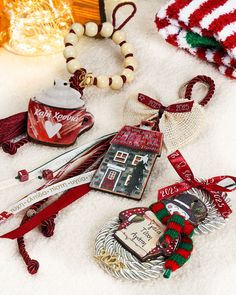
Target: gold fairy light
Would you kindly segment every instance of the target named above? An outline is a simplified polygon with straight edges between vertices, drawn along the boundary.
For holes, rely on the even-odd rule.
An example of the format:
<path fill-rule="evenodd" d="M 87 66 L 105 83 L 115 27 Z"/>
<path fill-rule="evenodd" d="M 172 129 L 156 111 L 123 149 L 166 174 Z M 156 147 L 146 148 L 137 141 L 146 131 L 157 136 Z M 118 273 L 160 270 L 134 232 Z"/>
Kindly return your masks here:
<path fill-rule="evenodd" d="M 69 29 L 73 19 L 69 2 L 65 0 L 5 0 L 5 8 L 10 18 L 9 41 L 4 46 L 9 50 L 15 53 L 25 55 L 36 55 L 51 54 L 59 51 L 63 49 L 63 39 L 65 34 Z"/>

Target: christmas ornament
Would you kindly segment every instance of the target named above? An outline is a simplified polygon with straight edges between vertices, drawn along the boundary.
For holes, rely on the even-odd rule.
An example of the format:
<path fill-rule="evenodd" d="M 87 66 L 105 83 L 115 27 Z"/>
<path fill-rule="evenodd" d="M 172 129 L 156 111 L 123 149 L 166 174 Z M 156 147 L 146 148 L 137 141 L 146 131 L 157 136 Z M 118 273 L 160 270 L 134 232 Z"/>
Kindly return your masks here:
<path fill-rule="evenodd" d="M 30 100 L 27 113 L 18 114 L 2 120 L 3 121 L 2 130 L 2 147 L 5 152 L 12 155 L 16 153 L 19 147 L 23 146 L 31 140 L 45 144 L 57 146 L 68 146 L 74 144 L 78 136 L 92 127 L 94 123 L 93 116 L 84 108 L 84 102 L 81 98 L 81 94 L 70 86 L 70 84 L 65 81 L 57 79 L 52 87 L 40 93 Z M 9 140 L 16 138 L 27 130 L 27 136 L 20 139 L 14 142 Z M 8 134 L 10 125 L 14 126 L 10 135 Z M 25 126 L 27 123 L 27 129 Z"/>
<path fill-rule="evenodd" d="M 183 96 L 184 98 L 179 99 L 169 106 L 165 106 L 155 99 L 141 93 L 138 94 L 138 102 L 135 96 L 130 99 L 128 99 L 124 109 L 124 123 L 126 124 L 137 125 L 142 120 L 146 120 L 149 118 L 157 117 L 159 127 L 164 136 L 164 142 L 166 147 L 169 151 L 173 151 L 187 144 L 195 139 L 200 133 L 204 125 L 205 118 L 203 107 L 207 105 L 214 94 L 215 88 L 215 83 L 210 77 L 204 76 L 197 76 L 185 84 L 185 92 Z M 192 91 L 195 84 L 204 83 L 208 88 L 208 92 L 204 98 L 199 103 L 192 100 Z"/>
<path fill-rule="evenodd" d="M 141 199 L 144 190 L 157 156 L 160 156 L 162 147 L 162 140 L 163 136 L 160 132 L 152 130 L 152 126 L 148 126 L 149 122 L 143 122 L 140 127 L 140 128 L 128 126 L 124 126 L 111 141 L 111 145 L 106 154 L 99 168 L 93 178 L 90 186 L 93 188 L 130 198 L 137 200 Z"/>
<path fill-rule="evenodd" d="M 113 11 L 112 18 L 112 24 L 107 22 L 103 23 L 99 26 L 93 22 L 89 22 L 84 25 L 77 23 L 73 24 L 69 33 L 65 38 L 65 45 L 64 56 L 66 60 L 68 72 L 74 75 L 73 76 L 70 81 L 73 85 L 74 88 L 82 92 L 86 86 L 96 85 L 99 88 L 105 88 L 109 87 L 114 90 L 119 90 L 127 82 L 129 83 L 133 81 L 134 77 L 134 71 L 136 67 L 136 61 L 134 58 L 134 49 L 132 44 L 126 42 L 125 33 L 121 30 L 126 24 L 136 13 L 136 7 L 134 3 L 130 2 L 125 2 L 117 5 Z M 85 69 L 81 67 L 76 55 L 76 47 L 80 39 L 84 34 L 89 37 L 94 37 L 99 35 L 104 38 L 111 38 L 114 43 L 120 46 L 122 55 L 124 56 L 124 63 L 125 69 L 121 74 L 110 77 L 103 75 L 96 77 Z M 123 6 L 127 6 L 130 5 L 133 7 L 133 12 L 121 25 L 117 26 L 116 21 L 116 12 Z"/>
<path fill-rule="evenodd" d="M 236 78 L 235 70 L 236 50 L 236 26 L 235 22 L 236 8 L 234 0 L 224 1 L 218 0 L 214 1 L 210 0 L 205 1 L 205 0 L 196 1 L 188 0 L 173 0 L 168 2 L 165 6 L 160 9 L 156 16 L 156 23 L 158 31 L 168 43 L 183 49 L 199 58 L 209 62 L 214 63 L 221 73 L 232 78 Z"/>
<path fill-rule="evenodd" d="M 7 11 L 10 18 L 9 41 L 3 46 L 10 51 L 19 54 L 32 56 L 50 54 L 63 50 L 63 39 L 73 21 L 73 19 L 70 6 L 67 0 L 56 0 L 52 1 L 46 0 L 16 0 L 10 0 L 5 3 L 6 12 Z"/>
<path fill-rule="evenodd" d="M 219 176 L 203 181 L 196 179 L 187 163 L 179 151 L 177 151 L 167 156 L 173 166 L 184 181 L 159 190 L 158 195 L 158 202 L 151 205 L 150 208 L 137 208 L 126 210 L 120 213 L 119 217 L 112 220 L 101 229 L 96 239 L 95 246 L 95 257 L 100 266 L 107 272 L 118 278 L 123 278 L 131 280 L 146 280 L 157 278 L 163 273 L 165 278 L 169 278 L 171 273 L 183 266 L 189 259 L 193 249 L 192 233 L 201 234 L 205 234 L 221 227 L 226 221 L 231 212 L 230 201 L 226 193 L 236 190 L 236 177 L 230 176 Z"/>
<path fill-rule="evenodd" d="M 84 106 L 84 102 L 81 98 L 81 94 L 70 86 L 70 84 L 62 80 L 56 80 L 53 87 L 43 92 L 34 98 L 30 100 L 28 110 L 28 117 L 27 132 L 30 139 L 43 143 L 60 146 L 67 146 L 73 144 L 79 135 L 92 127 L 94 122 L 93 116 L 87 112 Z"/>

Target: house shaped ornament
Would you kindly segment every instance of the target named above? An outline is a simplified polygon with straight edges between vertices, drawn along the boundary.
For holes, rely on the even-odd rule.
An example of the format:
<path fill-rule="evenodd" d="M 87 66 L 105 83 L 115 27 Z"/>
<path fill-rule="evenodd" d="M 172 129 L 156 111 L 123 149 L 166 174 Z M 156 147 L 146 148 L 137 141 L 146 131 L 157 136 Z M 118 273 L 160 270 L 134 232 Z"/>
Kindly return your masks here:
<path fill-rule="evenodd" d="M 146 185 L 152 169 L 157 157 L 160 156 L 162 147 L 163 138 L 163 134 L 157 131 L 153 131 L 149 125 L 149 121 L 141 124 L 141 127 L 124 126 L 111 141 L 111 145 L 106 154 L 100 166 L 96 172 L 91 182 L 90 186 L 95 189 L 97 189 L 136 200 L 140 200 L 144 191 Z"/>

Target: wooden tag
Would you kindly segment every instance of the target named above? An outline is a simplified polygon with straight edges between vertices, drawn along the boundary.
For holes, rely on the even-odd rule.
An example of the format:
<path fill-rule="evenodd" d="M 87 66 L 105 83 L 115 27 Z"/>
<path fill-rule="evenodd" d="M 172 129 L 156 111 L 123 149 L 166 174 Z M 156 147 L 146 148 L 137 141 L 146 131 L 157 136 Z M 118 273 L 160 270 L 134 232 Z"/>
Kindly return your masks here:
<path fill-rule="evenodd" d="M 144 190 L 157 156 L 160 156 L 162 147 L 163 136 L 160 132 L 128 126 L 124 126 L 112 140 L 111 145 L 95 175 L 90 185 L 93 188 L 130 198 L 137 200 L 141 199 Z"/>
<path fill-rule="evenodd" d="M 121 224 L 118 230 L 115 232 L 114 237 L 129 251 L 133 253 L 136 257 L 142 261 L 145 261 L 149 259 L 153 259 L 160 255 L 162 255 L 162 251 L 159 245 L 159 239 L 164 232 L 165 226 L 158 220 L 153 212 L 147 208 L 133 208 L 120 213 L 119 217 L 121 221 Z"/>

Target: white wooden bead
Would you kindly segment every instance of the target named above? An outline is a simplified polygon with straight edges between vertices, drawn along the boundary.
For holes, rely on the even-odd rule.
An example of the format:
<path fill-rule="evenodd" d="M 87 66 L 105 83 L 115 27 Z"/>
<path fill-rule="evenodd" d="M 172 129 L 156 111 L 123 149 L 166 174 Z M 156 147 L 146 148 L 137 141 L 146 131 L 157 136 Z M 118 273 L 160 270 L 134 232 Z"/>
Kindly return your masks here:
<path fill-rule="evenodd" d="M 124 43 L 121 47 L 121 51 L 124 56 L 128 54 L 130 54 L 134 52 L 134 48 L 132 44 L 128 43 Z"/>
<path fill-rule="evenodd" d="M 100 88 L 105 88 L 109 86 L 109 77 L 108 77 L 104 75 L 101 75 L 97 77 L 97 86 Z"/>
<path fill-rule="evenodd" d="M 132 66 L 134 69 L 135 71 L 137 67 L 137 62 L 135 58 L 130 56 L 130 57 L 125 58 L 124 65 L 125 67 L 130 66 Z"/>
<path fill-rule="evenodd" d="M 123 85 L 123 81 L 121 77 L 117 75 L 113 76 L 112 77 L 112 84 L 110 86 L 113 90 L 117 90 L 121 89 Z"/>
<path fill-rule="evenodd" d="M 126 69 L 122 72 L 122 76 L 123 74 L 126 78 L 126 81 L 129 83 L 133 81 L 134 79 L 134 72 L 133 71 L 129 69 Z"/>
<path fill-rule="evenodd" d="M 109 38 L 112 34 L 114 29 L 113 25 L 110 23 L 106 22 L 102 24 L 102 28 L 100 32 L 100 35 L 105 38 Z"/>
<path fill-rule="evenodd" d="M 84 33 L 84 26 L 82 24 L 78 23 L 74 23 L 71 28 L 72 28 L 72 29 L 76 34 L 78 38 L 82 37 Z"/>
<path fill-rule="evenodd" d="M 85 34 L 90 37 L 93 37 L 97 35 L 98 33 L 98 25 L 96 23 L 92 22 L 88 22 L 87 24 L 86 22 L 85 29 Z"/>
<path fill-rule="evenodd" d="M 80 70 L 80 64 L 78 60 L 74 59 L 70 61 L 67 63 L 67 68 L 69 72 L 69 73 L 74 74 L 74 72 L 76 72 L 79 68 Z"/>
<path fill-rule="evenodd" d="M 65 37 L 64 42 L 66 43 L 64 44 L 69 43 L 73 45 L 77 44 L 78 40 L 78 36 L 77 38 L 76 34 L 72 33 L 68 33 Z"/>
<path fill-rule="evenodd" d="M 63 54 L 66 59 L 72 57 L 76 57 L 76 51 L 74 47 L 75 46 L 69 46 L 65 47 L 65 48 L 63 52 Z"/>
<path fill-rule="evenodd" d="M 125 41 L 126 36 L 124 32 L 119 30 L 117 31 L 113 34 L 112 39 L 113 40 L 115 44 L 119 45 L 121 42 Z"/>

